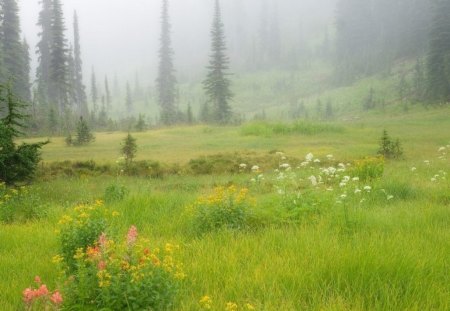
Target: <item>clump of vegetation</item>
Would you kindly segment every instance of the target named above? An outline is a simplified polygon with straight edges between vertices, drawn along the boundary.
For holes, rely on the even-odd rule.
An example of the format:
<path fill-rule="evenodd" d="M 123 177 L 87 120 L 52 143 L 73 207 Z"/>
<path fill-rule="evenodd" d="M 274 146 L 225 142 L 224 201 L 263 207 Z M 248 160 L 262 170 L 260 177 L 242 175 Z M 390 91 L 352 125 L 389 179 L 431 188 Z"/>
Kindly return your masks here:
<path fill-rule="evenodd" d="M 253 212 L 249 201 L 247 188 L 243 188 L 239 190 L 234 186 L 228 187 L 219 187 L 215 188 L 212 194 L 198 198 L 196 202 L 192 206 L 188 207 L 188 211 L 192 213 L 193 217 L 193 229 L 199 234 L 223 229 L 242 230 L 250 227 L 251 220 Z"/>
<path fill-rule="evenodd" d="M 95 241 L 85 248 L 78 248 L 74 256 L 76 270 L 65 280 L 64 297 L 64 306 L 69 309 L 86 310 L 100 309 L 105 310 L 166 310 L 173 308 L 180 281 L 185 278 L 182 265 L 174 258 L 178 245 L 168 244 L 162 249 L 150 249 L 148 240 L 139 237 L 136 226 L 131 226 L 124 241 L 116 242 L 105 234 L 101 234 Z M 63 264 L 62 257 L 56 256 L 55 261 Z"/>
<path fill-rule="evenodd" d="M 102 233 L 108 231 L 112 214 L 105 208 L 102 201 L 98 201 L 94 204 L 81 204 L 77 206 L 69 213 L 63 216 L 59 222 L 60 230 L 61 255 L 67 267 L 68 272 L 71 273 L 77 269 L 77 264 L 74 258 L 77 251 L 85 251 L 87 247 L 94 244 Z"/>
<path fill-rule="evenodd" d="M 400 158 L 403 154 L 403 152 L 400 141 L 399 139 L 393 140 L 392 140 L 388 134 L 387 130 L 384 130 L 380 141 L 380 147 L 378 151 L 378 154 L 384 156 L 385 158 L 392 159 L 396 159 Z"/>
<path fill-rule="evenodd" d="M 303 121 L 299 121 L 292 123 L 280 123 L 258 122 L 254 122 L 243 125 L 241 129 L 241 134 L 247 136 L 261 136 L 284 135 L 300 134 L 301 135 L 316 135 L 322 133 L 326 133 L 343 132 L 344 128 L 341 126 L 331 124 L 319 123 L 315 123 Z"/>
<path fill-rule="evenodd" d="M 0 222 L 10 223 L 17 222 L 24 222 L 29 220 L 38 219 L 44 216 L 46 211 L 41 203 L 41 199 L 39 195 L 25 187 L 16 188 L 7 188 L 5 183 L 0 183 Z"/>
<path fill-rule="evenodd" d="M 104 199 L 106 203 L 111 203 L 121 201 L 128 195 L 129 191 L 125 186 L 117 184 L 112 184 L 106 188 L 104 196 Z"/>
<path fill-rule="evenodd" d="M 352 172 L 356 176 L 363 181 L 369 180 L 373 180 L 381 178 L 384 172 L 384 159 L 381 157 L 368 157 L 363 159 L 355 161 Z"/>
<path fill-rule="evenodd" d="M 13 141 L 22 134 L 21 130 L 25 127 L 23 123 L 26 117 L 21 112 L 25 107 L 18 98 L 13 94 L 10 86 L 6 86 L 0 85 L 0 111 L 6 108 L 6 115 L 0 121 L 0 181 L 4 181 L 7 184 L 12 184 L 29 180 L 33 177 L 40 159 L 40 150 L 49 141 L 30 144 L 23 143 L 19 146 Z"/>
<path fill-rule="evenodd" d="M 34 280 L 36 288 L 34 288 L 31 286 L 25 289 L 22 294 L 25 305 L 27 310 L 60 310 L 60 307 L 63 302 L 63 298 L 58 289 L 52 292 L 48 289 L 46 284 L 43 284 L 39 276 L 36 276 Z"/>

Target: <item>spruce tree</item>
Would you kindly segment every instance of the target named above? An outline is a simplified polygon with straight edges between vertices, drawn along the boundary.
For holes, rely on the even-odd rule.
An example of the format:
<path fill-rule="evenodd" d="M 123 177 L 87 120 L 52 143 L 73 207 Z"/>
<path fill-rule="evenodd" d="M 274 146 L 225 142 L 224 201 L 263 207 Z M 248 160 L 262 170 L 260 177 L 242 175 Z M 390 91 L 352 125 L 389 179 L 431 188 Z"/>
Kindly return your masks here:
<path fill-rule="evenodd" d="M 111 105 L 112 101 L 111 94 L 109 86 L 108 78 L 109 77 L 105 76 L 105 82 L 104 80 L 105 90 L 105 95 L 106 107 L 109 111 L 111 109 Z"/>
<path fill-rule="evenodd" d="M 49 111 L 53 107 L 48 107 L 49 94 L 50 80 L 50 67 L 51 57 L 52 35 L 52 31 L 51 27 L 52 23 L 52 0 L 41 0 L 42 8 L 39 15 L 38 25 L 41 29 L 39 33 L 40 40 L 37 45 L 38 65 L 36 72 L 37 85 L 40 104 L 44 106 L 42 110 L 48 109 Z"/>
<path fill-rule="evenodd" d="M 74 79 L 75 87 L 74 85 L 75 93 L 75 101 L 79 115 L 86 117 L 88 113 L 86 89 L 83 83 L 83 68 L 81 54 L 80 36 L 78 18 L 77 12 L 75 10 L 74 15 L 73 27 L 74 29 L 74 72 L 75 74 Z"/>
<path fill-rule="evenodd" d="M 225 40 L 224 26 L 221 20 L 221 12 L 219 0 L 215 0 L 215 10 L 211 33 L 212 40 L 211 47 L 212 52 L 210 58 L 209 66 L 207 68 L 209 71 L 206 79 L 203 83 L 206 94 L 208 97 L 208 101 L 211 105 L 212 111 L 213 121 L 221 124 L 225 124 L 231 121 L 232 112 L 229 102 L 232 99 L 233 95 L 230 89 L 230 80 L 226 77 L 228 68 L 229 60 L 225 53 L 226 49 Z"/>
<path fill-rule="evenodd" d="M 26 82 L 30 80 L 25 76 L 26 63 L 24 50 L 21 39 L 20 32 L 19 8 L 16 0 L 1 0 L 2 12 L 1 34 L 3 53 L 3 64 L 5 71 L 6 79 L 11 81 L 13 92 L 23 100 L 30 101 L 30 85 Z"/>
<path fill-rule="evenodd" d="M 446 102 L 450 101 L 450 17 L 450 1 L 446 0 L 439 0 L 436 4 L 434 18 L 431 27 L 431 35 L 427 66 L 428 72 L 428 85 L 427 90 L 429 99 L 433 102 Z"/>
<path fill-rule="evenodd" d="M 87 144 L 91 142 L 95 139 L 92 133 L 91 132 L 89 127 L 87 123 L 82 116 L 80 118 L 77 125 L 76 131 L 76 139 L 75 144 L 78 145 L 83 145 Z"/>
<path fill-rule="evenodd" d="M 170 31 L 171 27 L 169 20 L 168 5 L 168 0 L 162 0 L 161 27 L 160 45 L 159 54 L 159 67 L 157 80 L 156 80 L 158 92 L 158 101 L 161 111 L 161 120 L 163 124 L 168 125 L 176 123 L 177 119 L 177 109 L 175 101 L 176 93 L 176 79 L 174 74 L 173 55 L 173 51 L 171 45 Z"/>
<path fill-rule="evenodd" d="M 23 71 L 21 75 L 23 78 L 23 92 L 22 96 L 24 101 L 31 102 L 31 83 L 30 78 L 31 68 L 31 64 L 30 51 L 29 53 L 30 48 L 26 40 L 24 39 L 23 38 L 22 45 L 23 61 L 23 65 L 22 69 Z"/>
<path fill-rule="evenodd" d="M 130 115 L 133 111 L 133 100 L 130 86 L 128 82 L 127 81 L 126 88 L 126 94 L 125 103 L 127 114 Z"/>
<path fill-rule="evenodd" d="M 130 133 L 128 133 L 127 137 L 124 139 L 121 151 L 125 159 L 125 165 L 128 169 L 136 155 L 137 149 L 136 138 L 132 137 Z"/>
<path fill-rule="evenodd" d="M 49 90 L 50 100 L 57 108 L 60 116 L 63 116 L 69 107 L 69 84 L 68 79 L 69 75 L 68 68 L 68 52 L 67 41 L 65 37 L 65 33 L 64 19 L 61 1 L 59 0 L 53 0 L 51 8 L 51 24 L 50 69 L 49 79 L 50 77 Z"/>
<path fill-rule="evenodd" d="M 92 69 L 91 80 L 91 99 L 93 106 L 93 110 L 94 114 L 97 113 L 98 108 L 97 106 L 98 98 L 98 94 L 96 78 L 95 72 L 93 67 Z"/>

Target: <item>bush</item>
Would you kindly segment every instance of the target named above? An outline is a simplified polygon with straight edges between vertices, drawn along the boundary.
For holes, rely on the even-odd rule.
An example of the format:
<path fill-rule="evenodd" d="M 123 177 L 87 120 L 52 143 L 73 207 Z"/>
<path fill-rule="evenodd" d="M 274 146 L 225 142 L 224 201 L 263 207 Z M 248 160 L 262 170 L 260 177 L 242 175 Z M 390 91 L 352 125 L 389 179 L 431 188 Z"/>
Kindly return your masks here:
<path fill-rule="evenodd" d="M 60 228 L 60 233 L 61 253 L 69 272 L 70 273 L 76 270 L 77 266 L 74 256 L 78 250 L 85 251 L 87 247 L 94 244 L 102 233 L 109 231 L 109 227 L 111 216 L 115 216 L 115 212 L 111 213 L 105 208 L 102 201 L 98 201 L 94 204 L 81 204 L 76 207 L 66 215 L 63 216 L 59 222 Z"/>
<path fill-rule="evenodd" d="M 121 201 L 128 195 L 129 191 L 125 186 L 116 184 L 112 184 L 106 188 L 104 196 L 104 199 L 106 203 L 111 203 Z"/>
<path fill-rule="evenodd" d="M 243 188 L 238 191 L 234 185 L 227 188 L 221 187 L 216 187 L 211 195 L 200 197 L 192 206 L 188 207 L 188 211 L 193 215 L 193 227 L 195 232 L 204 233 L 214 231 L 221 229 L 228 229 L 239 230 L 249 228 L 252 216 L 252 212 L 247 195 L 249 189 Z"/>
<path fill-rule="evenodd" d="M 148 246 L 148 241 L 139 238 L 136 227 L 132 226 L 128 232 L 126 239 L 121 243 L 116 243 L 104 234 L 93 244 L 85 249 L 79 248 L 74 256 L 77 269 L 65 282 L 64 297 L 64 307 L 71 310 L 167 310 L 173 307 L 178 289 L 179 280 L 185 277 L 181 264 L 176 261 L 173 256 L 178 246 L 167 243 L 163 250 L 155 249 L 151 250 Z M 56 261 L 62 262 L 58 257 Z"/>
<path fill-rule="evenodd" d="M 29 220 L 38 219 L 44 216 L 46 212 L 45 208 L 41 203 L 41 199 L 37 193 L 28 190 L 26 187 L 8 189 L 4 183 L 0 183 L 0 221 L 5 223 L 24 222 Z"/>
<path fill-rule="evenodd" d="M 363 181 L 372 180 L 381 178 L 384 172 L 384 159 L 381 157 L 369 157 L 359 160 L 355 161 L 353 168 L 353 174 L 358 177 Z"/>

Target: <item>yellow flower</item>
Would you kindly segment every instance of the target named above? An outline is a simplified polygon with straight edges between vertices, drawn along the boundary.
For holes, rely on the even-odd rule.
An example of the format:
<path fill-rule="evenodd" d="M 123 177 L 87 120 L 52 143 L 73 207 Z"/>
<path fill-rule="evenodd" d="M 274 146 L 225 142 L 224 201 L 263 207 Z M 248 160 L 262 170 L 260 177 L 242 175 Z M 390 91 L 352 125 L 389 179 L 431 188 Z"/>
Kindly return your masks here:
<path fill-rule="evenodd" d="M 76 251 L 76 253 L 73 258 L 77 260 L 80 259 L 82 259 L 84 256 L 83 250 L 82 248 L 78 248 Z"/>
<path fill-rule="evenodd" d="M 96 200 L 95 203 L 96 206 L 102 206 L 104 204 L 103 200 Z"/>
<path fill-rule="evenodd" d="M 52 258 L 52 262 L 56 264 L 58 264 L 63 261 L 63 257 L 60 255 L 56 255 Z"/>
<path fill-rule="evenodd" d="M 113 217 L 116 217 L 120 215 L 119 212 L 115 211 L 113 211 L 112 214 Z"/>
<path fill-rule="evenodd" d="M 256 310 L 256 309 L 252 304 L 248 303 L 246 303 L 245 306 L 246 310 Z"/>
<path fill-rule="evenodd" d="M 226 305 L 226 306 L 225 310 L 228 311 L 234 311 L 238 310 L 238 308 L 237 304 L 232 302 L 228 302 Z"/>
<path fill-rule="evenodd" d="M 212 308 L 212 300 L 209 296 L 205 295 L 200 299 L 199 303 L 202 309 L 204 309 L 208 310 Z"/>

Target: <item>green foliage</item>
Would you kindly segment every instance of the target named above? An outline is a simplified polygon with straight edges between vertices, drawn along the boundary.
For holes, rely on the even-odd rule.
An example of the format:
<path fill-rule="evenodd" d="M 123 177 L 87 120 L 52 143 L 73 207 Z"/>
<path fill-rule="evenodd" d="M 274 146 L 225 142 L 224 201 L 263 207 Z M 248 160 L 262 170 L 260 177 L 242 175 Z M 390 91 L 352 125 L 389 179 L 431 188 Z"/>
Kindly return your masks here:
<path fill-rule="evenodd" d="M 67 271 L 72 274 L 77 268 L 77 264 L 74 256 L 78 249 L 85 251 L 89 245 L 94 245 L 101 234 L 108 231 L 110 222 L 110 213 L 103 205 L 102 201 L 98 201 L 94 204 L 81 204 L 77 206 L 66 215 L 63 216 L 59 222 L 60 228 L 60 235 L 61 255 L 67 267 Z"/>
<path fill-rule="evenodd" d="M 138 237 L 137 229 L 132 226 L 123 242 L 115 242 L 104 234 L 93 244 L 85 249 L 78 249 L 74 257 L 77 269 L 64 283 L 64 306 L 71 310 L 110 310 L 114 311 L 129 310 L 173 310 L 180 280 L 185 277 L 181 264 L 174 259 L 174 253 L 178 249 L 178 245 L 166 244 L 162 250 L 156 249 L 151 249 L 148 241 Z"/>
<path fill-rule="evenodd" d="M 247 195 L 249 189 L 243 188 L 238 191 L 234 185 L 226 188 L 222 187 L 216 187 L 211 195 L 200 197 L 193 205 L 188 207 L 187 210 L 193 217 L 192 228 L 197 234 L 202 234 L 222 229 L 241 230 L 250 228 L 252 222 L 253 212 Z"/>
<path fill-rule="evenodd" d="M 331 133 L 342 132 L 345 130 L 342 126 L 330 124 L 322 123 L 315 123 L 303 121 L 298 121 L 294 123 L 280 123 L 258 122 L 247 123 L 241 127 L 241 134 L 247 136 L 251 135 L 256 136 L 286 135 L 298 134 L 305 135 L 317 135 L 323 133 Z"/>
<path fill-rule="evenodd" d="M 124 139 L 121 151 L 124 157 L 125 161 L 125 168 L 129 168 L 129 167 L 133 161 L 136 155 L 137 149 L 136 138 L 132 137 L 130 133 L 128 133 L 127 137 Z"/>
<path fill-rule="evenodd" d="M 0 183 L 0 222 L 8 223 L 19 222 L 26 222 L 26 221 L 39 219 L 46 215 L 46 209 L 41 202 L 41 197 L 36 193 L 27 188 L 23 187 L 10 189 L 4 183 Z"/>
<path fill-rule="evenodd" d="M 12 92 L 10 86 L 5 87 L 0 85 L 0 109 L 6 107 L 6 116 L 0 120 L 0 180 L 10 184 L 26 181 L 33 177 L 40 159 L 40 149 L 48 142 L 43 142 L 31 144 L 22 144 L 17 146 L 14 141 L 21 133 L 25 117 L 20 111 L 23 107 L 23 105 Z"/>
<path fill-rule="evenodd" d="M 386 158 L 391 159 L 393 158 L 396 159 L 400 158 L 403 154 L 403 151 L 399 139 L 398 139 L 394 141 L 389 137 L 387 130 L 384 130 L 380 141 L 380 147 L 378 151 L 378 154 Z"/>
<path fill-rule="evenodd" d="M 355 161 L 352 171 L 353 175 L 357 177 L 362 181 L 368 181 L 378 179 L 382 177 L 384 172 L 384 159 L 381 157 L 370 157 Z"/>
<path fill-rule="evenodd" d="M 83 117 L 80 117 L 80 118 L 77 125 L 76 131 L 76 135 L 75 140 L 72 140 L 72 145 L 77 146 L 85 145 L 95 140 L 95 138 L 90 129 L 87 123 Z M 67 144 L 68 140 L 66 140 Z"/>
<path fill-rule="evenodd" d="M 147 129 L 147 125 L 145 119 L 145 115 L 139 113 L 138 120 L 135 127 L 137 131 L 142 132 L 146 130 Z"/>
<path fill-rule="evenodd" d="M 113 203 L 121 201 L 128 195 L 129 191 L 125 186 L 115 183 L 108 186 L 105 190 L 104 197 L 104 201 L 107 203 Z"/>

